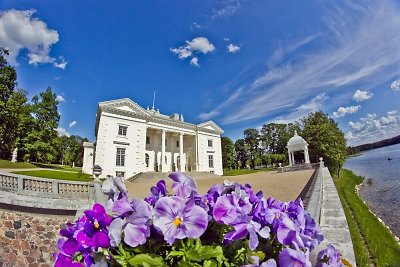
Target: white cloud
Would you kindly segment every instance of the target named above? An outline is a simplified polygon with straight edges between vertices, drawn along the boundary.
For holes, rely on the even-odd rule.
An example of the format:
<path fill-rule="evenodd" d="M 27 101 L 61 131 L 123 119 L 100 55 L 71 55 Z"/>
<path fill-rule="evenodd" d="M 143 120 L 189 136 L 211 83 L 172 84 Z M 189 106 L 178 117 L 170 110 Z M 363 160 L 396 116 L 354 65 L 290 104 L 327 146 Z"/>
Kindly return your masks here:
<path fill-rule="evenodd" d="M 326 21 L 326 30 L 314 35 L 304 37 L 296 42 L 292 40 L 285 40 L 289 45 L 279 47 L 267 60 L 267 68 L 264 73 L 254 78 L 253 81 L 240 84 L 243 89 L 241 95 L 228 105 L 224 102 L 214 108 L 221 116 L 220 121 L 224 124 L 234 124 L 264 118 L 270 118 L 286 112 L 288 108 L 299 106 L 306 100 L 323 92 L 327 92 L 331 97 L 331 102 L 335 102 L 345 94 L 344 89 L 362 85 L 364 91 L 368 91 L 393 79 L 400 76 L 400 55 L 399 51 L 400 35 L 400 24 L 399 7 L 390 0 L 370 2 L 366 5 L 345 1 L 342 7 L 336 2 L 320 2 L 324 5 L 333 5 L 333 7 L 324 9 L 329 13 L 320 14 Z M 308 44 L 315 44 L 311 48 Z M 296 52 L 301 49 L 301 54 Z M 248 76 L 253 74 L 248 72 Z"/>
<path fill-rule="evenodd" d="M 362 101 L 370 99 L 373 95 L 374 94 L 367 91 L 356 90 L 356 91 L 353 96 L 353 99 L 357 102 L 362 102 Z"/>
<path fill-rule="evenodd" d="M 307 102 L 293 109 L 287 114 L 283 116 L 280 116 L 272 120 L 271 122 L 280 123 L 292 123 L 304 117 L 310 113 L 317 111 L 322 109 L 325 104 L 326 100 L 330 99 L 329 98 L 325 93 L 321 93 Z"/>
<path fill-rule="evenodd" d="M 392 111 L 388 111 L 385 116 L 378 117 L 376 113 L 369 114 L 365 117 L 356 122 L 351 121 L 348 123 L 350 130 L 346 135 L 346 139 L 353 145 L 366 143 L 375 141 L 380 140 L 398 135 L 400 131 L 400 116 L 396 110 Z"/>
<path fill-rule="evenodd" d="M 76 121 L 71 121 L 73 122 L 69 123 L 69 127 L 71 128 L 75 126 L 77 123 Z"/>
<path fill-rule="evenodd" d="M 65 69 L 67 63 L 63 57 L 55 58 L 50 56 L 51 46 L 55 44 L 59 41 L 59 35 L 57 31 L 48 28 L 47 24 L 38 18 L 33 17 L 35 10 L 18 10 L 13 9 L 1 12 L 0 13 L 0 47 L 8 49 L 10 53 L 7 59 L 9 60 L 11 64 L 17 65 L 17 58 L 21 51 L 27 49 L 28 63 L 33 65 L 49 63 L 58 68 Z"/>
<path fill-rule="evenodd" d="M 220 1 L 220 7 L 218 8 L 213 9 L 212 15 L 212 19 L 227 17 L 234 15 L 237 11 L 242 5 L 241 0 L 228 0 L 224 1 Z"/>
<path fill-rule="evenodd" d="M 198 62 L 198 58 L 197 57 L 193 57 L 190 61 L 190 64 L 194 66 L 198 66 L 197 67 L 199 66 Z"/>
<path fill-rule="evenodd" d="M 192 57 L 192 59 L 190 63 L 195 66 L 198 66 L 198 58 L 193 54 L 201 54 L 199 53 L 205 54 L 209 53 L 215 50 L 215 46 L 211 43 L 210 43 L 208 39 L 204 37 L 197 37 L 190 41 L 186 41 L 186 45 L 178 48 L 171 48 L 170 51 L 177 55 L 178 55 L 179 59 L 185 60 L 184 59 Z M 193 61 L 194 57 L 195 58 L 197 59 Z M 197 65 L 192 63 L 197 63 Z"/>
<path fill-rule="evenodd" d="M 337 112 L 333 112 L 333 116 L 336 118 L 343 117 L 347 114 L 352 114 L 357 112 L 361 107 L 360 105 L 356 105 L 358 106 L 341 107 L 339 107 Z"/>
<path fill-rule="evenodd" d="M 400 80 L 395 80 L 397 81 L 393 81 L 391 85 L 391 89 L 394 91 L 400 91 Z"/>
<path fill-rule="evenodd" d="M 196 22 L 193 22 L 190 27 L 192 31 L 193 30 L 202 28 L 202 26 Z"/>
<path fill-rule="evenodd" d="M 55 130 L 57 131 L 59 136 L 65 135 L 66 136 L 70 136 L 70 133 L 65 130 L 64 128 L 60 127 L 59 127 Z"/>
<path fill-rule="evenodd" d="M 61 95 L 57 95 L 56 100 L 59 102 L 65 102 L 65 98 Z"/>
<path fill-rule="evenodd" d="M 239 52 L 241 48 L 238 46 L 234 44 L 230 43 L 227 47 L 228 51 L 228 53 L 232 53 L 233 54 Z"/>

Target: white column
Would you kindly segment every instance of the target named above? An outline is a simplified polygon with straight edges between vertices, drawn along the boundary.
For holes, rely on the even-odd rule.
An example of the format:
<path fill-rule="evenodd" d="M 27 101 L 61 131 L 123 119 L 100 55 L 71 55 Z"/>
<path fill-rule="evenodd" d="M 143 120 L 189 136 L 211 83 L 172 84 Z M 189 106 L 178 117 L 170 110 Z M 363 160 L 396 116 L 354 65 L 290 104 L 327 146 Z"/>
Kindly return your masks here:
<path fill-rule="evenodd" d="M 199 162 L 198 147 L 198 136 L 197 134 L 193 137 L 195 137 L 195 155 L 196 153 L 195 158 L 196 158 L 195 162 L 196 166 L 196 170 L 198 173 L 199 169 Z"/>
<path fill-rule="evenodd" d="M 292 165 L 293 165 L 297 164 L 295 163 L 294 152 L 291 152 L 292 158 Z"/>
<path fill-rule="evenodd" d="M 162 172 L 166 172 L 165 155 L 165 142 L 166 134 L 166 130 L 162 130 L 162 142 L 161 147 L 162 145 L 161 150 L 161 170 Z"/>
<path fill-rule="evenodd" d="M 180 160 L 179 162 L 180 164 L 179 169 L 181 172 L 185 171 L 184 165 L 183 154 L 183 133 L 180 133 L 179 146 L 179 156 Z"/>
<path fill-rule="evenodd" d="M 306 148 L 304 154 L 305 152 L 305 163 L 309 164 L 310 163 L 309 156 L 308 148 Z"/>
<path fill-rule="evenodd" d="M 289 150 L 288 154 L 289 158 L 289 166 L 293 165 L 292 164 L 291 153 Z"/>

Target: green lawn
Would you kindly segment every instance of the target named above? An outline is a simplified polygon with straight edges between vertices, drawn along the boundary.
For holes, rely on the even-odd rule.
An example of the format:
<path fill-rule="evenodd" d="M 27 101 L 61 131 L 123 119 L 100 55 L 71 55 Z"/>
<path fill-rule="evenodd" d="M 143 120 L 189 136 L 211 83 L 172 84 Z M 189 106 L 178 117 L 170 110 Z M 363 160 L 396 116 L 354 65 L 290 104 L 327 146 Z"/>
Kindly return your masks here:
<path fill-rule="evenodd" d="M 265 171 L 269 171 L 273 169 L 270 168 L 265 168 L 256 170 L 252 169 L 234 169 L 230 170 L 224 169 L 223 172 L 223 176 L 234 176 L 248 174 Z"/>
<path fill-rule="evenodd" d="M 71 171 L 76 172 L 81 172 L 82 167 L 73 167 L 66 165 L 50 164 L 35 162 L 31 164 L 35 165 L 36 167 L 43 168 L 59 170 Z"/>
<path fill-rule="evenodd" d="M 348 170 L 342 170 L 340 174 L 340 178 L 334 176 L 334 181 L 347 218 L 355 252 L 356 260 L 358 266 L 369 266 L 371 261 L 368 256 L 368 252 L 376 266 L 399 266 L 400 262 L 400 246 L 386 227 L 370 212 L 368 208 L 358 196 L 355 192 L 355 186 L 363 182 L 363 178 L 354 174 Z"/>
<path fill-rule="evenodd" d="M 36 171 L 19 171 L 13 172 L 13 173 L 31 176 L 37 177 L 48 178 L 65 180 L 76 181 L 82 181 L 86 182 L 91 181 L 93 180 L 89 174 L 83 174 L 80 172 L 67 172 L 48 170 L 40 170 Z"/>
<path fill-rule="evenodd" d="M 26 162 L 16 162 L 14 163 L 8 160 L 4 160 L 0 159 L 0 169 L 6 169 L 29 168 L 36 168 L 36 166 L 30 163 Z"/>

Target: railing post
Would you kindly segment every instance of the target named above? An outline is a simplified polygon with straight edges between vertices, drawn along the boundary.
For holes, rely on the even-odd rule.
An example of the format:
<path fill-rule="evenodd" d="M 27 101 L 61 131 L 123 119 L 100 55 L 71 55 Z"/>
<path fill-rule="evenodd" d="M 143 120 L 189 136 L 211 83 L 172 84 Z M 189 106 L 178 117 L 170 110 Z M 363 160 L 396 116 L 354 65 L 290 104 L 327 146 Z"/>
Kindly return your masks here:
<path fill-rule="evenodd" d="M 25 190 L 24 189 L 24 178 L 20 176 L 18 176 L 18 189 L 16 190 L 21 191 Z"/>
<path fill-rule="evenodd" d="M 59 194 L 59 185 L 58 181 L 52 181 L 52 193 L 55 194 Z"/>

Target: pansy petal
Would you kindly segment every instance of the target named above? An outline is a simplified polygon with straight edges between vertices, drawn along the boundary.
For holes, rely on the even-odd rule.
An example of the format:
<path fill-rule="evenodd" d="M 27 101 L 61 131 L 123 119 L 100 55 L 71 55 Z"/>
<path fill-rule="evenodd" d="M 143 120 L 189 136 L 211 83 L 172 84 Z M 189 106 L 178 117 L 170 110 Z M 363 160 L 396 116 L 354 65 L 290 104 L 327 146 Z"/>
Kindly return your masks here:
<path fill-rule="evenodd" d="M 142 225 L 136 225 L 128 223 L 125 227 L 124 230 L 124 242 L 128 245 L 132 247 L 135 247 L 142 244 L 146 243 L 147 238 L 150 234 L 150 231 L 148 226 Z"/>
<path fill-rule="evenodd" d="M 124 220 L 120 219 L 122 218 L 117 218 L 113 220 L 113 221 L 110 225 L 109 230 L 109 234 L 110 242 L 111 246 L 116 247 L 118 246 L 121 241 L 122 233 L 122 228 L 124 224 Z"/>
<path fill-rule="evenodd" d="M 112 210 L 112 212 L 117 215 L 121 215 L 125 213 L 133 211 L 131 205 L 128 200 L 128 197 L 124 197 L 120 199 L 115 201 Z"/>

